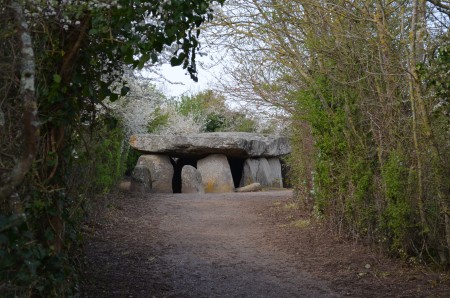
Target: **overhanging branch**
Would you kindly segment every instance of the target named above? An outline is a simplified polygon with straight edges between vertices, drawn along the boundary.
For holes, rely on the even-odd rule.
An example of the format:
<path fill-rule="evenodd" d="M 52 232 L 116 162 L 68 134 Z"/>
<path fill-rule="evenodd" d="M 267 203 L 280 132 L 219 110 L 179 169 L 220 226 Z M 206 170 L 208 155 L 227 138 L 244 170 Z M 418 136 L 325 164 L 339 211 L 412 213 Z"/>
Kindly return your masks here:
<path fill-rule="evenodd" d="M 431 0 L 426 0 L 431 3 L 437 7 L 438 7 L 440 12 L 447 14 L 449 17 L 450 15 L 450 3 L 449 1 Z"/>

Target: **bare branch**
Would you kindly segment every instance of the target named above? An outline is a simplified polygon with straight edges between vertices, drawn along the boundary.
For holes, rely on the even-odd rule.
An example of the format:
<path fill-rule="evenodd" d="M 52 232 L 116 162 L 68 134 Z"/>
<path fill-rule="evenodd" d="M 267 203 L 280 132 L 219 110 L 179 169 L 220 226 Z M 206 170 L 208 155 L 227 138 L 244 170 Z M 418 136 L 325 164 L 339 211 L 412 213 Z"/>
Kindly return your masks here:
<path fill-rule="evenodd" d="M 426 0 L 431 3 L 437 7 L 441 9 L 441 12 L 446 14 L 450 16 L 450 2 L 446 1 L 434 0 Z"/>

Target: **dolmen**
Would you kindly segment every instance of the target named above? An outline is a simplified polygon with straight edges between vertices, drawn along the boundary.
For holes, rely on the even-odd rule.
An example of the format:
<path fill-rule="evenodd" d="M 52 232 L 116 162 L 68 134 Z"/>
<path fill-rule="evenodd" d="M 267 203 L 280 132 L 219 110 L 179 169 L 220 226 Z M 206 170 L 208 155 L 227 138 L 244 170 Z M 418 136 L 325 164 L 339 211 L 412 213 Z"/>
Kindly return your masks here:
<path fill-rule="evenodd" d="M 147 134 L 133 135 L 130 139 L 130 146 L 141 153 L 133 173 L 131 184 L 131 190 L 141 192 L 166 193 L 224 193 L 266 187 L 283 188 L 282 168 L 280 158 L 290 153 L 291 149 L 287 138 L 279 136 L 237 132 L 214 132 L 183 135 L 165 135 Z M 256 188 L 247 186 L 257 185 L 261 186 Z"/>

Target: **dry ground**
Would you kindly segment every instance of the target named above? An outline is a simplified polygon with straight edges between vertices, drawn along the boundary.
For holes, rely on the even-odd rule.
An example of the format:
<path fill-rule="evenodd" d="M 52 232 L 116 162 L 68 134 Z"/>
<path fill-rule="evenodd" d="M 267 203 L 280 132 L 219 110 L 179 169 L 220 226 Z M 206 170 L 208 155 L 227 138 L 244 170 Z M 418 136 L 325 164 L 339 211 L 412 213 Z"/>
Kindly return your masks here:
<path fill-rule="evenodd" d="M 112 194 L 104 211 L 91 216 L 91 223 L 86 226 L 86 267 L 82 291 L 83 297 L 342 297 L 450 297 L 450 280 L 448 275 L 441 273 L 433 273 L 417 266 L 411 267 L 395 260 L 389 259 L 361 245 L 337 239 L 319 225 L 311 221 L 292 201 L 292 191 L 270 191 L 268 192 L 191 195 L 184 194 L 135 196 L 125 193 Z"/>

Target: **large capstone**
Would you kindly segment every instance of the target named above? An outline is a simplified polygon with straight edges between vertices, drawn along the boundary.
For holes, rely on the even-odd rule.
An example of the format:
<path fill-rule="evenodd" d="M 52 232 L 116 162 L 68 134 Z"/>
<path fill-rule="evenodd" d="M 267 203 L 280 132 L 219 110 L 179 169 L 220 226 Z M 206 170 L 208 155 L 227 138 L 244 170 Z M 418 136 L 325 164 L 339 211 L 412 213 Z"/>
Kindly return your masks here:
<path fill-rule="evenodd" d="M 143 166 L 149 169 L 152 180 L 152 192 L 161 193 L 173 193 L 172 186 L 172 181 L 174 173 L 174 169 L 169 157 L 164 155 L 143 155 L 138 158 L 137 166 Z"/>
<path fill-rule="evenodd" d="M 233 179 L 228 161 L 225 155 L 218 154 L 214 154 L 202 159 L 197 161 L 197 168 L 200 173 L 202 177 L 202 182 L 205 193 L 225 193 L 234 191 L 234 184 Z"/>
<path fill-rule="evenodd" d="M 242 158 L 251 157 L 278 157 L 291 153 L 291 148 L 287 138 L 278 136 L 266 136 L 254 133 L 234 132 L 216 132 L 214 133 L 203 133 L 183 135 L 161 135 L 149 134 L 133 135 L 130 139 L 130 143 L 131 147 L 141 152 L 155 154 L 163 154 L 175 157 L 197 157 L 201 158 L 210 154 L 223 154 L 229 157 L 238 157 Z"/>

